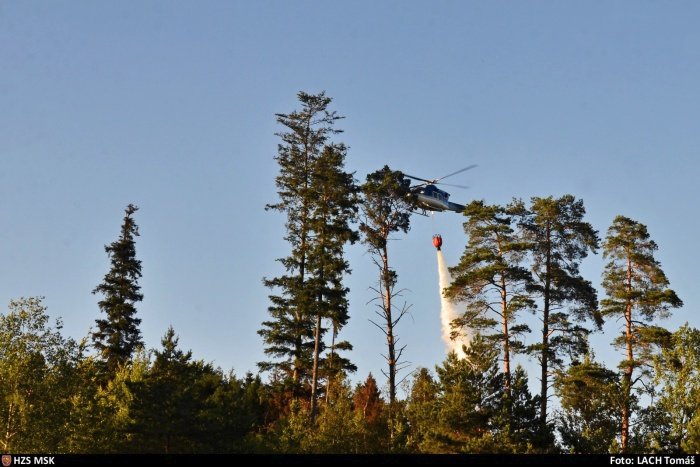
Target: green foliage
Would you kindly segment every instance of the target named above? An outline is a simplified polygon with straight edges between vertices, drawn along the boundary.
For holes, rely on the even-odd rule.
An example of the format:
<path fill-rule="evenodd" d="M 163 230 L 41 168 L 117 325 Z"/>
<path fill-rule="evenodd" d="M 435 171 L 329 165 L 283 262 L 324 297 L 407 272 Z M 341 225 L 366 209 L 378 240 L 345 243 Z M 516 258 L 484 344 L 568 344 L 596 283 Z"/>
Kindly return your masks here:
<path fill-rule="evenodd" d="M 672 453 L 697 452 L 698 419 L 700 421 L 700 330 L 690 327 L 687 323 L 671 335 L 669 343 L 661 348 L 661 352 L 653 357 L 654 373 L 654 382 L 660 389 L 658 397 L 648 411 L 654 415 L 652 419 L 644 416 L 643 421 L 654 424 L 636 432 L 636 444 L 643 449 L 650 451 Z"/>
<path fill-rule="evenodd" d="M 270 295 L 271 305 L 269 309 L 271 319 L 262 323 L 263 327 L 259 332 L 265 343 L 265 353 L 273 359 L 258 364 L 263 371 L 271 371 L 292 381 L 294 397 L 308 390 L 312 395 L 312 405 L 316 403 L 318 382 L 322 372 L 329 379 L 333 372 L 323 367 L 326 361 L 322 356 L 325 348 L 323 336 L 328 327 L 322 325 L 325 319 L 333 329 L 334 354 L 339 350 L 351 350 L 351 345 L 345 341 L 335 344 L 336 333 L 348 322 L 347 288 L 343 284 L 343 276 L 351 271 L 342 251 L 345 243 L 356 241 L 357 235 L 350 226 L 357 210 L 356 188 L 352 174 L 343 171 L 347 149 L 345 145 L 328 141 L 331 136 L 340 132 L 333 126 L 341 117 L 327 109 L 332 100 L 323 93 L 315 95 L 299 92 L 298 98 L 302 108 L 289 114 L 277 114 L 277 120 L 286 130 L 277 134 L 281 139 L 275 159 L 281 170 L 276 178 L 279 201 L 266 207 L 286 214 L 286 240 L 291 246 L 290 255 L 279 260 L 287 273 L 271 279 L 264 279 L 264 284 L 279 293 Z M 349 361 L 336 355 L 333 368 L 354 369 Z"/>
<path fill-rule="evenodd" d="M 551 430 L 542 432 L 537 422 L 537 418 L 539 402 L 538 397 L 533 397 L 529 390 L 527 373 L 519 364 L 513 372 L 510 395 L 506 394 L 500 419 L 494 423 L 502 428 L 500 439 L 503 444 L 508 446 L 509 453 L 530 453 L 547 451 L 553 444 Z"/>
<path fill-rule="evenodd" d="M 155 352 L 155 359 L 141 380 L 131 380 L 127 385 L 131 395 L 129 410 L 129 423 L 125 430 L 131 435 L 129 450 L 133 452 L 172 453 L 217 452 L 234 452 L 239 449 L 244 436 L 250 431 L 256 419 L 254 407 L 255 401 L 250 399 L 243 384 L 231 375 L 225 377 L 220 371 L 201 361 L 192 361 L 191 351 L 184 352 L 178 348 L 178 338 L 170 327 L 162 341 L 162 349 Z"/>
<path fill-rule="evenodd" d="M 409 427 L 409 432 L 406 443 L 406 446 L 409 452 L 432 452 L 434 443 L 432 437 L 432 433 L 437 416 L 439 391 L 439 385 L 435 382 L 428 369 L 422 367 L 416 371 L 411 388 L 405 412 Z"/>
<path fill-rule="evenodd" d="M 607 316 L 613 316 L 623 320 L 623 333 L 614 343 L 625 350 L 625 358 L 620 365 L 623 373 L 622 384 L 623 395 L 621 429 L 621 449 L 626 452 L 629 442 L 629 430 L 632 408 L 632 392 L 640 378 L 649 376 L 653 357 L 657 348 L 667 346 L 671 335 L 667 330 L 652 324 L 655 320 L 669 316 L 670 308 L 682 306 L 682 302 L 673 290 L 668 287 L 669 283 L 653 253 L 658 247 L 648 234 L 646 226 L 624 216 L 617 216 L 608 230 L 604 247 L 604 258 L 611 260 L 606 264 L 603 276 L 603 285 L 607 296 L 602 302 L 602 313 Z M 640 377 L 634 378 L 634 371 L 640 369 Z"/>
<path fill-rule="evenodd" d="M 316 426 L 310 431 L 310 435 L 307 441 L 305 452 L 330 454 L 357 453 L 361 452 L 362 446 L 361 441 L 367 438 L 363 431 L 364 426 L 360 423 L 360 419 L 353 409 L 351 390 L 347 382 L 334 386 L 335 392 L 330 399 L 329 403 L 324 406 L 318 418 Z M 340 432 L 344 435 L 339 436 Z"/>
<path fill-rule="evenodd" d="M 559 373 L 555 380 L 555 386 L 562 408 L 557 421 L 557 427 L 565 449 L 572 453 L 595 453 L 602 454 L 610 452 L 615 445 L 620 422 L 621 390 L 619 375 L 593 360 L 588 354 L 583 361 L 572 364 L 565 373 Z"/>
<path fill-rule="evenodd" d="M 574 359 L 587 351 L 587 337 L 590 331 L 579 323 L 591 318 L 599 328 L 602 324 L 602 319 L 598 311 L 597 294 L 590 281 L 584 279 L 579 272 L 580 261 L 591 252 L 595 253 L 599 245 L 598 235 L 591 225 L 583 220 L 585 212 L 582 200 L 577 200 L 571 195 L 565 195 L 560 198 L 532 198 L 530 207 L 526 209 L 522 202 L 515 202 L 511 210 L 520 217 L 519 223 L 531 247 L 532 271 L 535 282 L 528 287 L 530 292 L 541 299 L 542 338 L 539 343 L 528 347 L 528 352 L 538 358 L 541 366 L 540 415 L 541 429 L 545 432 L 547 425 L 547 406 L 551 368 L 561 368 L 564 362 L 562 357 L 566 355 Z"/>
<path fill-rule="evenodd" d="M 243 382 L 231 374 L 227 375 L 205 363 L 191 360 L 191 352 L 183 352 L 177 346 L 178 341 L 171 327 L 162 340 L 163 348 L 155 352 L 152 360 L 146 353 L 139 353 L 127 365 L 119 367 L 113 378 L 105 386 L 101 385 L 98 367 L 91 358 L 81 361 L 77 371 L 83 385 L 75 387 L 71 397 L 71 414 L 68 425 L 71 429 L 66 441 L 68 452 L 91 453 L 188 453 L 243 452 L 255 444 L 249 442 L 250 434 L 262 422 L 261 381 L 249 374 Z"/>
<path fill-rule="evenodd" d="M 365 453 L 375 453 L 388 452 L 393 448 L 388 443 L 390 429 L 389 424 L 387 406 L 381 395 L 375 379 L 370 372 L 364 383 L 358 384 L 353 395 L 353 405 L 359 431 L 360 438 L 358 438 L 359 446 L 359 451 Z"/>
<path fill-rule="evenodd" d="M 530 247 L 512 227 L 513 219 L 509 209 L 498 206 L 485 205 L 483 201 L 474 201 L 465 207 L 464 213 L 469 219 L 463 226 L 469 240 L 459 264 L 451 269 L 452 283 L 444 292 L 446 297 L 466 303 L 466 311 L 453 323 L 454 327 L 475 329 L 486 338 L 500 343 L 504 364 L 505 383 L 508 390 L 511 381 L 510 354 L 524 351 L 524 344 L 517 337 L 530 330 L 527 326 L 516 324 L 517 313 L 524 309 L 531 309 L 535 306 L 526 289 L 533 281 L 530 273 L 522 264 Z"/>
<path fill-rule="evenodd" d="M 66 448 L 62 445 L 68 428 L 64 422 L 70 412 L 70 404 L 63 394 L 70 391 L 79 354 L 77 345 L 74 341 L 65 339 L 60 335 L 61 322 L 57 320 L 53 328 L 49 323 L 49 318 L 41 298 L 33 297 L 10 301 L 8 312 L 0 315 L 0 427 L 0 451 L 5 452 L 59 452 Z"/>
<path fill-rule="evenodd" d="M 668 317 L 672 308 L 683 306 L 682 302 L 673 290 L 668 288 L 669 282 L 654 255 L 658 247 L 648 234 L 646 226 L 623 216 L 617 216 L 609 229 L 604 246 L 604 258 L 611 260 L 606 264 L 602 284 L 608 296 L 602 301 L 602 314 L 624 318 L 624 332 L 616 342 L 618 346 L 628 350 L 641 352 L 636 358 L 630 358 L 635 354 L 628 354 L 628 359 L 622 362 L 621 367 L 630 373 L 636 369 L 649 370 L 655 347 L 667 345 L 670 335 L 665 329 L 649 324 L 659 319 Z"/>
<path fill-rule="evenodd" d="M 80 360 L 77 370 L 78 383 L 70 395 L 71 407 L 71 415 L 69 420 L 70 432 L 66 442 L 69 452 L 80 453 L 118 453 L 131 451 L 130 444 L 133 437 L 127 430 L 130 421 L 130 406 L 134 397 L 129 387 L 136 382 L 141 381 L 148 370 L 149 360 L 145 352 L 140 351 L 125 365 L 119 367 L 113 377 L 105 385 L 103 382 L 100 363 L 91 357 Z"/>
<path fill-rule="evenodd" d="M 700 416 L 696 414 L 693 418 L 689 423 L 687 427 L 687 435 L 682 445 L 684 451 L 690 454 L 700 454 Z"/>
<path fill-rule="evenodd" d="M 630 431 L 630 436 L 626 450 L 627 452 L 646 453 L 665 453 L 676 452 L 677 446 L 673 446 L 671 439 L 671 421 L 668 413 L 656 404 L 653 404 L 643 408 L 635 407 L 630 411 L 635 414 L 634 423 L 631 424 Z"/>
<path fill-rule="evenodd" d="M 323 372 L 329 381 L 341 370 L 355 371 L 356 367 L 345 358 L 337 355 L 338 350 L 352 350 L 352 345 L 348 341 L 335 342 L 336 335 L 347 323 L 349 318 L 347 294 L 349 290 L 343 283 L 344 276 L 350 273 L 349 263 L 344 259 L 344 245 L 349 242 L 354 243 L 358 238 L 357 234 L 350 226 L 350 222 L 355 218 L 357 210 L 357 188 L 352 174 L 343 171 L 347 147 L 341 144 L 326 145 L 316 163 L 312 176 L 312 185 L 316 194 L 311 210 L 310 229 L 315 234 L 309 254 L 309 268 L 312 273 L 309 285 L 315 289 L 316 298 L 314 313 L 316 323 L 314 337 L 314 361 L 312 369 L 312 414 L 316 409 L 318 380 Z M 334 366 L 328 367 L 321 355 L 325 348 L 323 340 L 324 329 L 321 324 L 324 319 L 330 322 L 333 334 L 333 342 L 329 361 Z"/>
<path fill-rule="evenodd" d="M 284 266 L 286 274 L 263 281 L 266 286 L 280 292 L 269 296 L 272 303 L 268 310 L 272 319 L 262 323 L 263 328 L 257 332 L 262 336 L 265 344 L 265 353 L 275 360 L 258 363 L 262 371 L 277 371 L 293 381 L 295 394 L 299 393 L 301 385 L 309 382 L 313 358 L 315 323 L 313 309 L 317 296 L 307 282 L 309 273 L 308 258 L 312 234 L 310 225 L 311 211 L 315 195 L 312 180 L 315 165 L 328 138 L 338 132 L 332 127 L 340 117 L 326 109 L 332 100 L 323 94 L 313 95 L 301 92 L 297 95 L 303 109 L 287 114 L 277 114 L 277 121 L 287 130 L 277 134 L 281 139 L 275 159 L 281 168 L 275 182 L 278 189 L 279 202 L 265 207 L 284 213 L 287 217 L 285 239 L 291 246 L 290 256 L 277 260 Z"/>
<path fill-rule="evenodd" d="M 333 386 L 328 403 L 320 405 L 318 416 L 309 424 L 309 409 L 296 400 L 291 403 L 289 415 L 278 422 L 274 430 L 268 434 L 267 440 L 272 451 L 280 453 L 317 454 L 351 454 L 387 452 L 386 437 L 388 430 L 387 420 L 383 401 L 380 397 L 371 374 L 367 381 L 358 387 L 353 395 L 348 383 L 344 380 Z"/>
<path fill-rule="evenodd" d="M 534 450 L 538 434 L 536 419 L 536 400 L 532 398 L 527 387 L 527 378 L 522 368 L 518 367 L 514 370 L 510 397 L 505 390 L 504 375 L 498 368 L 498 348 L 490 341 L 477 334 L 466 351 L 466 358 L 461 360 L 451 352 L 441 366 L 436 367 L 438 381 L 434 380 L 426 369 L 419 370 L 414 379 L 406 409 L 406 416 L 409 428 L 406 445 L 410 452 L 437 453 L 485 453 L 530 452 Z"/>
<path fill-rule="evenodd" d="M 411 212 L 415 205 L 412 199 L 410 189 L 410 181 L 399 171 L 393 171 L 387 165 L 383 168 L 367 175 L 365 184 L 361 187 L 363 196 L 362 211 L 363 219 L 360 226 L 360 231 L 363 235 L 363 241 L 372 252 L 380 253 L 386 249 L 390 234 L 397 232 L 407 232 L 410 228 L 410 218 Z"/>
<path fill-rule="evenodd" d="M 140 234 L 132 216 L 139 208 L 130 203 L 126 209 L 119 239 L 109 245 L 104 245 L 111 262 L 111 267 L 101 283 L 93 290 L 93 294 L 101 293 L 104 298 L 98 302 L 100 310 L 106 314 L 106 318 L 96 320 L 97 330 L 92 333 L 93 345 L 98 351 L 108 374 L 113 375 L 121 365 L 125 364 L 142 343 L 139 327 L 141 320 L 137 317 L 135 304 L 143 299 L 138 281 L 141 276 L 141 261 L 136 259 L 135 238 Z"/>
<path fill-rule="evenodd" d="M 258 364 L 270 379 L 247 373 L 242 380 L 182 350 L 171 326 L 156 350 L 143 349 L 135 305 L 144 298 L 140 290 L 141 262 L 136 259 L 134 205 L 128 204 L 118 240 L 105 246 L 112 267 L 92 293 L 102 295 L 96 330 L 79 344 L 62 336 L 60 319 L 52 326 L 41 298 L 15 299 L 0 317 L 0 452 L 47 453 L 264 453 L 293 454 L 438 453 L 696 453 L 700 453 L 700 332 L 686 324 L 673 334 L 656 323 L 682 304 L 654 256 L 657 247 L 642 224 L 618 215 L 604 241 L 606 265 L 602 283 L 607 295 L 599 312 L 595 289 L 579 273 L 579 263 L 599 246 L 598 234 L 585 220 L 583 202 L 571 196 L 532 198 L 530 208 L 518 200 L 505 207 L 474 201 L 465 207 L 467 244 L 445 296 L 466 302 L 466 312 L 453 323 L 456 332 L 464 326 L 478 331 L 461 360 L 452 352 L 435 371 L 416 370 L 406 400 L 398 399 L 396 375 L 405 365 L 395 328 L 410 307 L 396 305 L 402 293 L 388 252 L 391 235 L 408 232 L 416 201 L 405 175 L 386 166 L 368 175 L 361 188 L 345 169 L 347 146 L 331 141 L 339 115 L 328 110 L 331 98 L 299 92 L 300 110 L 276 116 L 284 129 L 278 149 L 278 202 L 266 207 L 285 214 L 289 255 L 279 260 L 285 272 L 263 283 L 271 289 L 269 317 L 260 331 L 269 360 Z M 357 368 L 343 354 L 353 346 L 337 336 L 349 319 L 348 289 L 342 281 L 351 271 L 343 249 L 360 238 L 353 226 L 361 209 L 359 232 L 380 274 L 375 286 L 377 322 L 387 341 L 388 389 L 384 397 L 372 374 L 353 388 L 346 376 Z M 626 351 L 617 373 L 594 361 L 588 348 L 588 319 L 600 327 L 603 317 L 616 317 L 623 331 L 613 343 Z M 539 358 L 541 393 L 533 398 L 522 366 L 511 369 L 511 355 L 524 351 Z M 534 311 L 542 320 L 542 341 L 526 348 L 520 336 L 530 330 L 520 322 L 522 309 Z M 561 407 L 547 420 L 547 404 L 552 375 Z M 90 336 L 97 354 L 85 353 Z"/>

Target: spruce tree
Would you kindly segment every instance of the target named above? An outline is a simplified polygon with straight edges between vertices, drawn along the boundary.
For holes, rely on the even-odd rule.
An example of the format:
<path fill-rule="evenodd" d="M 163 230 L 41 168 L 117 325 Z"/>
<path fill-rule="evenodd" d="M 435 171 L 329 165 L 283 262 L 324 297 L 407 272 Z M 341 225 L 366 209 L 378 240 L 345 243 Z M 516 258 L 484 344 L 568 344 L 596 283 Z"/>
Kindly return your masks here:
<path fill-rule="evenodd" d="M 353 401 L 354 409 L 363 428 L 361 432 L 363 436 L 362 444 L 364 448 L 364 452 L 376 453 L 383 452 L 387 452 L 387 434 L 388 426 L 386 418 L 385 403 L 381 396 L 380 392 L 375 379 L 370 372 L 364 383 L 358 384 L 355 389 L 353 396 Z"/>
<path fill-rule="evenodd" d="M 186 452 L 192 448 L 188 436 L 195 429 L 196 423 L 197 402 L 193 396 L 196 380 L 191 351 L 183 352 L 178 346 L 178 338 L 171 326 L 161 340 L 162 349 L 155 351 L 155 360 L 141 381 L 130 382 L 128 386 L 132 394 L 130 409 L 131 422 L 129 429 L 134 435 L 135 449 L 144 452 L 165 453 Z"/>
<path fill-rule="evenodd" d="M 266 209 L 276 210 L 286 215 L 286 234 L 284 238 L 290 245 L 291 249 L 289 256 L 277 260 L 284 266 L 285 274 L 271 279 L 263 279 L 264 284 L 279 293 L 270 295 L 271 305 L 268 309 L 271 319 L 262 323 L 263 328 L 257 332 L 262 336 L 265 344 L 265 353 L 275 360 L 258 363 L 262 371 L 279 371 L 283 377 L 291 380 L 295 397 L 299 397 L 302 385 L 309 384 L 314 357 L 315 309 L 318 297 L 309 283 L 311 273 L 309 265 L 309 253 L 312 246 L 312 212 L 316 196 L 312 181 L 316 164 L 329 137 L 338 132 L 333 125 L 342 117 L 326 109 L 332 100 L 323 93 L 316 95 L 299 92 L 298 97 L 302 109 L 288 114 L 277 114 L 277 121 L 286 130 L 277 134 L 281 139 L 275 159 L 281 168 L 276 178 L 279 198 L 278 203 L 266 205 Z"/>
<path fill-rule="evenodd" d="M 381 323 L 370 321 L 380 329 L 386 338 L 388 371 L 384 373 L 389 382 L 389 417 L 391 423 L 396 396 L 396 375 L 402 366 L 401 356 L 406 346 L 397 347 L 398 341 L 395 328 L 408 311 L 409 307 L 405 304 L 399 308 L 396 301 L 400 296 L 400 290 L 396 289 L 398 275 L 391 265 L 389 255 L 389 236 L 397 232 L 407 232 L 410 227 L 410 216 L 414 205 L 409 191 L 410 183 L 401 172 L 391 170 L 387 165 L 383 168 L 367 175 L 366 181 L 361 187 L 363 196 L 362 209 L 362 221 L 359 227 L 365 243 L 379 272 L 378 286 L 372 289 L 377 293 L 377 315 L 381 318 Z"/>
<path fill-rule="evenodd" d="M 192 358 L 192 352 L 180 350 L 179 340 L 171 326 L 161 340 L 162 348 L 153 352 L 154 360 L 138 379 L 125 382 L 128 389 L 128 422 L 126 429 L 129 433 L 125 440 L 128 451 L 157 453 L 230 452 L 240 450 L 244 436 L 250 431 L 257 417 L 255 412 L 259 409 L 259 403 L 250 391 L 257 391 L 256 382 L 251 376 L 245 381 L 238 380 L 231 372 L 227 375 L 210 364 Z"/>
<path fill-rule="evenodd" d="M 136 303 L 143 299 L 138 281 L 141 276 L 141 261 L 136 259 L 135 237 L 139 235 L 138 227 L 134 221 L 133 215 L 139 208 L 130 203 L 125 210 L 125 215 L 118 240 L 104 247 L 111 261 L 110 271 L 104 276 L 103 282 L 93 290 L 93 294 L 101 293 L 104 298 L 98 302 L 100 310 L 106 314 L 106 318 L 96 320 L 97 330 L 92 333 L 93 344 L 99 353 L 108 375 L 113 375 L 119 366 L 124 365 L 142 343 L 139 327 L 141 319 L 136 317 Z"/>
<path fill-rule="evenodd" d="M 595 253 L 599 245 L 598 235 L 591 225 L 583 220 L 585 212 L 582 200 L 577 200 L 571 195 L 565 195 L 560 198 L 532 198 L 530 208 L 526 209 L 521 201 L 514 204 L 514 210 L 520 217 L 519 223 L 531 248 L 533 283 L 529 287 L 530 292 L 541 299 L 542 304 L 540 318 L 542 323 L 541 342 L 528 348 L 528 352 L 538 357 L 541 369 L 540 380 L 540 427 L 543 438 L 549 430 L 547 422 L 547 409 L 551 370 L 562 366 L 564 354 L 574 359 L 587 351 L 587 337 L 590 331 L 579 323 L 591 318 L 599 328 L 603 324 L 598 309 L 597 294 L 590 282 L 582 277 L 579 272 L 580 261 L 591 252 Z"/>
<path fill-rule="evenodd" d="M 670 340 L 670 332 L 654 324 L 659 319 L 669 316 L 671 308 L 682 306 L 682 302 L 673 290 L 669 288 L 669 282 L 654 254 L 658 247 L 650 237 L 645 225 L 624 216 L 617 216 L 608 230 L 604 246 L 604 257 L 610 260 L 605 267 L 602 284 L 607 296 L 602 302 L 602 314 L 622 319 L 623 325 L 623 333 L 614 343 L 624 350 L 626 358 L 621 362 L 622 376 L 621 447 L 624 453 L 628 450 L 631 412 L 632 390 L 639 378 L 634 377 L 635 370 L 640 370 L 643 377 L 652 359 L 651 351 L 654 347 L 666 343 Z"/>
<path fill-rule="evenodd" d="M 614 445 L 620 417 L 620 383 L 618 374 L 592 359 L 592 355 L 586 355 L 583 361 L 574 363 L 564 372 L 559 373 L 555 379 L 555 389 L 560 399 L 562 409 L 557 418 L 557 426 L 564 447 L 571 453 L 581 454 L 608 453 Z"/>
<path fill-rule="evenodd" d="M 517 365 L 512 375 L 512 380 L 509 392 L 505 394 L 504 412 L 507 418 L 502 422 L 502 426 L 508 427 L 503 436 L 507 436 L 508 443 L 512 446 L 511 451 L 517 453 L 530 452 L 537 443 L 540 433 L 537 418 L 538 398 L 531 395 L 529 388 L 528 377 L 522 366 Z"/>
<path fill-rule="evenodd" d="M 320 380 L 324 375 L 329 381 L 338 371 L 355 369 L 347 359 L 337 354 L 341 350 L 349 350 L 353 347 L 346 341 L 336 342 L 337 333 L 348 321 L 347 287 L 343 284 L 343 277 L 350 272 L 349 265 L 344 258 L 344 244 L 357 240 L 357 233 L 349 226 L 357 211 L 357 189 L 352 174 L 344 171 L 347 148 L 344 144 L 330 141 L 331 136 L 340 132 L 333 126 L 341 117 L 327 109 L 332 100 L 323 93 L 312 95 L 301 92 L 297 95 L 303 109 L 287 114 L 277 114 L 277 121 L 287 129 L 277 135 L 282 139 L 276 159 L 280 167 L 276 182 L 278 188 L 279 202 L 266 207 L 285 213 L 287 218 L 285 240 L 292 246 L 290 256 L 279 260 L 285 268 L 287 274 L 271 279 L 264 279 L 265 285 L 279 293 L 270 295 L 272 305 L 268 308 L 272 319 L 263 323 L 263 328 L 259 332 L 266 344 L 265 353 L 277 359 L 258 364 L 262 370 L 275 370 L 291 381 L 295 397 L 301 396 L 302 387 L 307 387 L 311 402 L 310 416 L 315 417 Z M 333 330 L 330 357 L 324 357 L 325 346 L 324 335 L 330 326 Z"/>
<path fill-rule="evenodd" d="M 440 391 L 433 435 L 441 452 L 452 453 L 489 453 L 498 452 L 503 447 L 496 443 L 496 435 L 492 421 L 501 412 L 502 404 L 505 394 L 503 380 L 503 374 L 499 372 L 498 356 L 499 350 L 491 341 L 486 340 L 477 332 L 469 346 L 465 348 L 465 358 L 460 360 L 454 352 L 450 352 L 442 365 L 436 367 Z"/>
<path fill-rule="evenodd" d="M 343 283 L 343 276 L 350 273 L 349 263 L 344 259 L 344 244 L 357 240 L 357 233 L 348 225 L 357 213 L 357 188 L 352 174 L 344 172 L 344 162 L 346 155 L 346 147 L 342 144 L 327 144 L 316 162 L 312 175 L 311 184 L 315 196 L 310 215 L 310 228 L 313 234 L 309 256 L 310 284 L 313 288 L 316 296 L 314 312 L 315 316 L 314 343 L 311 391 L 311 417 L 316 416 L 316 410 L 320 372 L 321 356 L 324 349 L 322 320 L 328 320 L 333 331 L 331 353 L 327 360 L 335 367 L 327 371 L 329 379 L 333 377 L 335 370 L 349 370 L 354 371 L 355 367 L 337 354 L 338 349 L 351 350 L 352 346 L 347 341 L 335 342 L 337 333 L 349 320 L 347 294 L 349 290 Z M 337 368 L 339 364 L 343 364 L 342 368 Z"/>
<path fill-rule="evenodd" d="M 379 419 L 384 406 L 384 401 L 383 401 L 375 380 L 370 372 L 364 383 L 357 384 L 353 397 L 354 409 L 359 412 L 370 424 L 375 422 Z"/>
<path fill-rule="evenodd" d="M 530 329 L 525 325 L 517 324 L 517 312 L 531 308 L 535 305 L 525 289 L 533 281 L 530 272 L 522 265 L 529 246 L 512 227 L 513 220 L 507 208 L 486 205 L 483 201 L 475 201 L 466 206 L 464 213 L 470 219 L 463 225 L 468 238 L 468 242 L 459 264 L 451 269 L 452 283 L 444 292 L 447 297 L 466 303 L 466 311 L 452 325 L 478 330 L 486 339 L 491 339 L 500 343 L 506 391 L 510 393 L 511 375 L 511 354 L 524 350 L 524 344 L 516 338 Z"/>
<path fill-rule="evenodd" d="M 437 417 L 439 390 L 438 385 L 427 368 L 420 368 L 415 371 L 410 393 L 407 399 L 406 415 L 410 429 L 406 445 L 409 452 L 420 453 L 438 452 L 432 435 L 435 428 Z"/>

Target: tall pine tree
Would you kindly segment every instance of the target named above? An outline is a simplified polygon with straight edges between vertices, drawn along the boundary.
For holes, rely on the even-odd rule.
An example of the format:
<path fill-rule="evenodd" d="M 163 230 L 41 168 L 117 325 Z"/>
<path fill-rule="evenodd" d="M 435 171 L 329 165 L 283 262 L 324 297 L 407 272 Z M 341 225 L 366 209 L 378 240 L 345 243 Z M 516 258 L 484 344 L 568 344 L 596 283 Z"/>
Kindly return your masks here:
<path fill-rule="evenodd" d="M 532 198 L 530 208 L 526 209 L 520 201 L 514 207 L 520 216 L 520 224 L 526 239 L 531 245 L 533 284 L 529 287 L 534 296 L 539 296 L 542 302 L 540 319 L 542 323 L 541 342 L 529 347 L 528 351 L 538 357 L 541 369 L 540 414 L 540 426 L 543 437 L 549 429 L 547 422 L 547 408 L 551 369 L 562 366 L 564 354 L 574 358 L 586 352 L 589 330 L 576 322 L 580 323 L 592 318 L 599 328 L 603 323 L 598 310 L 597 294 L 590 282 L 581 277 L 579 270 L 580 261 L 591 252 L 595 253 L 599 245 L 598 235 L 591 225 L 583 220 L 585 212 L 582 200 L 577 200 L 571 195 L 565 195 L 560 198 Z"/>
<path fill-rule="evenodd" d="M 142 343 L 139 327 L 141 319 L 136 317 L 136 303 L 143 299 L 138 281 L 141 276 L 141 261 L 136 259 L 135 237 L 139 235 L 138 227 L 134 221 L 133 215 L 139 208 L 130 203 L 126 209 L 119 239 L 104 247 L 111 261 L 111 267 L 101 283 L 93 290 L 93 294 L 101 293 L 104 298 L 98 302 L 100 310 L 106 314 L 106 318 L 96 320 L 97 330 L 92 333 L 93 345 L 97 349 L 109 375 L 113 375 L 119 366 L 124 365 Z"/>
<path fill-rule="evenodd" d="M 628 448 L 631 411 L 632 390 L 639 378 L 634 378 L 635 370 L 642 369 L 642 374 L 651 363 L 652 355 L 650 351 L 657 345 L 662 345 L 670 339 L 670 332 L 654 324 L 657 320 L 668 316 L 671 308 L 682 306 L 682 302 L 673 290 L 669 288 L 669 282 L 654 254 L 658 247 L 650 237 L 645 225 L 623 216 L 617 216 L 608 231 L 604 245 L 604 258 L 611 260 L 605 267 L 602 284 L 607 296 L 602 302 L 602 314 L 623 319 L 623 333 L 614 343 L 624 349 L 626 358 L 621 362 L 623 395 L 621 429 L 621 447 L 624 453 Z"/>
<path fill-rule="evenodd" d="M 485 205 L 484 201 L 475 201 L 466 206 L 464 213 L 469 219 L 463 226 L 469 240 L 459 264 L 451 269 L 452 283 L 444 292 L 448 298 L 454 298 L 465 302 L 467 309 L 454 324 L 478 330 L 484 337 L 498 342 L 501 348 L 506 389 L 510 393 L 511 375 L 511 353 L 523 351 L 524 345 L 516 338 L 519 334 L 529 331 L 528 326 L 516 324 L 517 313 L 521 310 L 531 308 L 535 305 L 525 289 L 533 281 L 530 272 L 522 265 L 528 250 L 528 245 L 512 227 L 513 220 L 507 208 Z"/>

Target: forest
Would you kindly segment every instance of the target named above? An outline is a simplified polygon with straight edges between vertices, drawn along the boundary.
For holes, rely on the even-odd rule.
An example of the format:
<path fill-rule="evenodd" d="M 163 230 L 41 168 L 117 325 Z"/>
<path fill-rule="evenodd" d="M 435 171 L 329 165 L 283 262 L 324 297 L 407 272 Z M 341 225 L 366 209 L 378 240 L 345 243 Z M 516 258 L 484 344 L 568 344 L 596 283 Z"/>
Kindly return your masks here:
<path fill-rule="evenodd" d="M 92 292 L 98 299 L 92 333 L 78 341 L 62 334 L 61 319 L 52 320 L 42 297 L 16 298 L 0 316 L 0 451 L 30 453 L 265 453 L 273 454 L 454 453 L 700 453 L 700 331 L 686 324 L 677 329 L 663 328 L 663 319 L 683 306 L 654 254 L 659 249 L 643 223 L 619 214 L 602 235 L 587 222 L 584 201 L 570 194 L 533 198 L 496 206 L 477 199 L 463 209 L 464 249 L 459 263 L 450 268 L 452 283 L 442 293 L 459 305 L 460 316 L 452 322 L 452 336 L 471 335 L 463 357 L 452 351 L 436 368 L 409 368 L 402 357 L 407 344 L 399 339 L 400 325 L 409 308 L 401 295 L 401 271 L 394 268 L 392 240 L 408 233 L 418 203 L 407 176 L 385 165 L 360 180 L 345 167 L 349 148 L 339 140 L 341 115 L 332 110 L 330 96 L 299 92 L 297 110 L 275 116 L 278 126 L 276 200 L 264 208 L 283 220 L 288 255 L 269 267 L 279 275 L 262 278 L 270 292 L 267 318 L 257 330 L 266 356 L 255 372 L 236 374 L 196 358 L 192 350 L 181 349 L 175 329 L 166 329 L 159 348 L 145 349 L 139 325 L 141 263 L 137 254 L 137 205 L 127 205 L 118 238 L 104 247 L 111 266 Z M 341 334 L 351 317 L 346 279 L 351 270 L 344 248 L 361 243 L 376 268 L 376 279 L 367 278 L 374 295 L 372 322 L 385 347 L 382 375 L 356 375 L 352 346 Z M 620 333 L 609 338 L 619 352 L 619 366 L 610 369 L 597 359 L 587 337 L 606 321 L 617 322 Z M 606 260 L 601 284 L 594 283 L 579 272 L 582 259 L 600 253 Z M 513 363 L 516 355 L 531 359 L 538 369 L 536 375 Z M 523 319 L 526 315 L 537 317 L 538 328 Z M 530 381 L 537 382 L 538 391 L 531 391 Z"/>

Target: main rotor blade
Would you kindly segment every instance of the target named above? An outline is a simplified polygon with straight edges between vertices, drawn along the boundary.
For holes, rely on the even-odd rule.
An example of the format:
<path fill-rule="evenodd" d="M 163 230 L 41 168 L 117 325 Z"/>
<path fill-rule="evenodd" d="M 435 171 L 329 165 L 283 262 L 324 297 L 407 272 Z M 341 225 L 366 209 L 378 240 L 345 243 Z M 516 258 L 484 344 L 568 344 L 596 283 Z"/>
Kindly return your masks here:
<path fill-rule="evenodd" d="M 444 176 L 436 180 L 436 182 L 452 176 L 477 167 L 477 165 L 475 164 L 469 166 L 464 168 L 457 171 Z"/>
<path fill-rule="evenodd" d="M 463 185 L 451 184 L 439 182 L 438 184 L 441 185 L 447 186 L 460 188 L 463 189 L 468 189 L 471 187 Z"/>
<path fill-rule="evenodd" d="M 423 179 L 425 178 L 421 178 L 409 175 L 404 173 L 403 175 L 409 178 L 422 181 L 430 184 L 433 183 L 434 183 L 434 181 Z"/>

